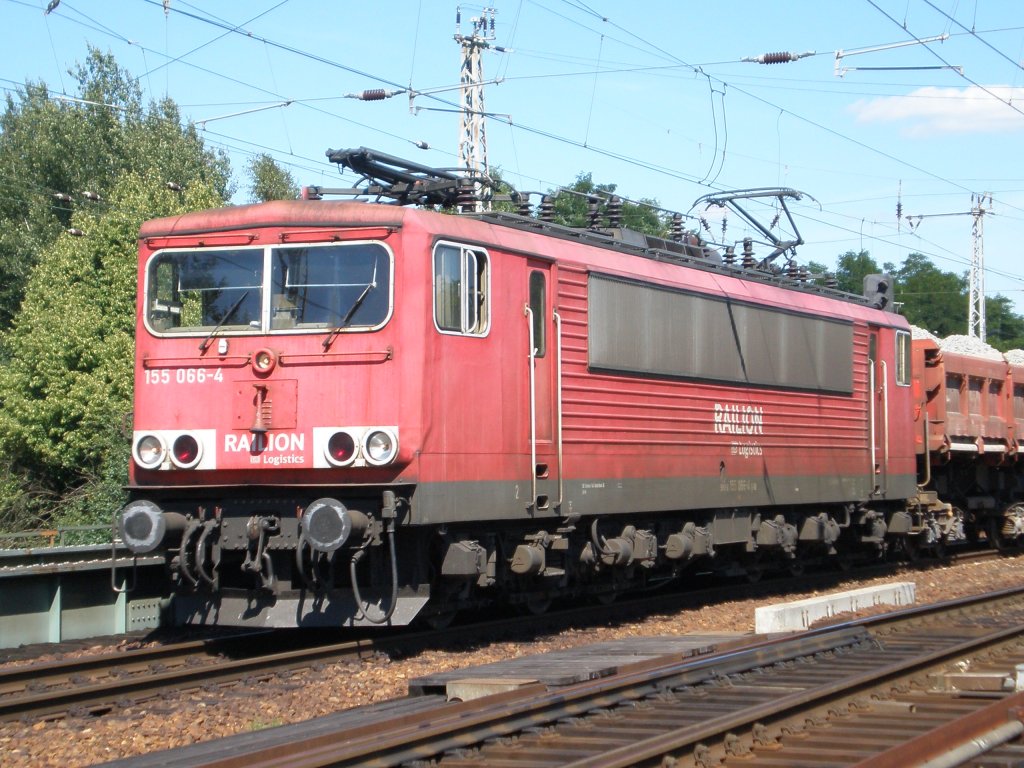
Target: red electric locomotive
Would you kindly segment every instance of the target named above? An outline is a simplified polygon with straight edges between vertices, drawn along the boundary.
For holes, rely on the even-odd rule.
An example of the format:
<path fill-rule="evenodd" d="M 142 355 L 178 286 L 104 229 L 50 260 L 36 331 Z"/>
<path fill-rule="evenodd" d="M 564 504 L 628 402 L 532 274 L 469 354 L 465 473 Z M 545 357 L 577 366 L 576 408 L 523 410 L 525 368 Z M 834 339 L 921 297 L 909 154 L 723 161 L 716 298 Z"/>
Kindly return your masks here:
<path fill-rule="evenodd" d="M 914 534 L 949 507 L 919 490 L 908 324 L 877 300 L 849 296 L 755 267 L 728 263 L 692 236 L 661 240 L 611 226 L 582 231 L 511 213 L 445 213 L 394 204 L 309 199 L 203 211 L 146 223 L 141 229 L 131 501 L 118 517 L 121 537 L 135 552 L 164 551 L 174 580 L 174 615 L 178 623 L 275 626 L 405 625 L 418 616 L 439 624 L 461 609 L 502 601 L 541 611 L 553 598 L 609 598 L 621 591 L 683 576 L 693 564 L 754 575 L 767 564 L 800 568 L 810 559 L 882 551 L 888 536 Z M 332 157 L 378 179 L 366 190 L 405 202 L 462 203 L 473 182 L 359 149 Z"/>

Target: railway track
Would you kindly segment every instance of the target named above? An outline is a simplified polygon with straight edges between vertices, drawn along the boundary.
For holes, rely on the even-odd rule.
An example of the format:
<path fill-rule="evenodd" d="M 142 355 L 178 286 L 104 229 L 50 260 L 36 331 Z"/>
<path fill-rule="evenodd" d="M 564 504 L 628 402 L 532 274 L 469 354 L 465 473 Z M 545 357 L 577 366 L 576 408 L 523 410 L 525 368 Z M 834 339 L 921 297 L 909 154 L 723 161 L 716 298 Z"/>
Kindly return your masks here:
<path fill-rule="evenodd" d="M 664 592 L 610 606 L 594 605 L 559 611 L 524 622 L 522 617 L 496 619 L 459 626 L 454 634 L 449 630 L 403 633 L 382 638 L 364 638 L 343 643 L 315 641 L 300 633 L 262 632 L 186 642 L 73 659 L 0 668 L 0 721 L 62 718 L 66 716 L 97 716 L 135 703 L 196 689 L 256 682 L 317 664 L 352 662 L 378 653 L 404 655 L 424 647 L 441 647 L 515 636 L 528 638 L 574 626 L 583 627 L 615 621 L 628 621 L 640 616 L 745 596 L 779 597 L 795 589 L 826 588 L 842 579 L 841 574 L 823 572 L 810 576 L 778 578 L 755 584 L 718 585 L 685 592 Z M 896 573 L 898 566 L 888 564 L 865 569 L 868 576 Z M 990 549 L 957 556 L 965 559 L 996 556 Z"/>
<path fill-rule="evenodd" d="M 283 643 L 272 638 L 270 632 L 251 633 L 215 640 L 192 641 L 68 660 L 15 666 L 0 670 L 0 721 L 102 714 L 124 705 L 190 689 L 230 684 L 242 680 L 261 680 L 312 664 L 356 660 L 375 652 L 372 641 L 362 640 L 258 653 L 260 643 L 279 649 Z"/>
<path fill-rule="evenodd" d="M 214 768 L 250 766 L 447 766 L 454 768 L 517 766 L 608 768 L 619 766 L 792 766 L 882 768 L 922 764 L 936 755 L 956 755 L 947 765 L 971 765 L 972 755 L 988 751 L 991 765 L 1015 764 L 1024 757 L 1024 748 L 1013 743 L 1024 730 L 1024 681 L 1016 666 L 1024 663 L 1024 588 L 869 618 L 688 661 L 661 659 L 625 668 L 617 675 L 553 690 L 537 685 L 469 702 L 426 701 L 418 709 L 407 699 L 398 717 L 380 715 L 351 727 L 298 725 L 206 744 L 174 753 L 175 765 Z M 168 758 L 160 753 L 114 764 L 120 766 L 164 765 Z"/>

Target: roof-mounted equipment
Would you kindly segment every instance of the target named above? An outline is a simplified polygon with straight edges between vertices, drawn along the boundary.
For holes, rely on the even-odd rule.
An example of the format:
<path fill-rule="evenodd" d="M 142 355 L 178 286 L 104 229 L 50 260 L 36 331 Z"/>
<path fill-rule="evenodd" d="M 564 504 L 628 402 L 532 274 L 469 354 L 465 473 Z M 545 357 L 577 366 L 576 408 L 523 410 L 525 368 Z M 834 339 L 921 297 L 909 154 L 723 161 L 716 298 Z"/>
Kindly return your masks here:
<path fill-rule="evenodd" d="M 493 180 L 468 174 L 464 169 L 449 169 L 435 168 L 366 148 L 362 147 L 357 149 L 327 150 L 326 155 L 329 160 L 358 174 L 367 186 L 348 188 L 307 187 L 304 193 L 308 199 L 318 199 L 327 194 L 332 194 L 389 198 L 401 205 L 421 205 L 472 210 L 477 198 L 477 189 L 494 187 Z"/>
<path fill-rule="evenodd" d="M 786 198 L 797 200 L 807 197 L 816 203 L 816 199 L 807 194 L 790 188 L 776 187 L 764 187 L 741 190 L 725 191 L 706 195 L 699 198 L 694 202 L 691 208 L 704 204 L 705 210 L 713 206 L 730 208 L 763 235 L 774 246 L 774 250 L 761 261 L 760 267 L 764 268 L 780 255 L 789 251 L 791 256 L 795 256 L 795 248 L 805 242 L 799 232 L 793 217 L 786 204 Z M 792 239 L 783 240 L 771 231 L 772 226 L 765 226 L 758 218 L 747 211 L 738 201 L 761 198 L 775 198 L 786 217 L 794 235 Z"/>

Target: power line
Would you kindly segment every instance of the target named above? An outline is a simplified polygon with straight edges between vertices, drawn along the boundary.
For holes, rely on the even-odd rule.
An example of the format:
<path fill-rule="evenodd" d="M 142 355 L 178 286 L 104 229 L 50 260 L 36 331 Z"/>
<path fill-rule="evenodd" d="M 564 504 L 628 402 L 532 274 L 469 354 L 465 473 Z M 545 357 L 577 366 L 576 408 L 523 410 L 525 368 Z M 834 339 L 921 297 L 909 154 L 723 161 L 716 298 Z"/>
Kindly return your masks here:
<path fill-rule="evenodd" d="M 1018 69 L 1024 70 L 1024 66 L 995 47 L 976 33 L 974 29 L 969 29 L 955 18 L 939 8 L 929 0 L 923 0 L 926 4 L 962 29 L 967 34 L 977 40 Z"/>
<path fill-rule="evenodd" d="M 880 13 L 903 30 L 911 37 L 918 42 L 923 44 L 925 49 L 933 56 L 947 66 L 956 69 L 952 65 L 930 47 L 924 44 L 922 40 L 912 33 L 907 27 L 903 25 L 881 8 L 872 0 L 865 0 Z M 1007 106 L 1024 117 L 1024 111 L 1017 107 L 1011 102 L 1001 98 L 986 87 L 978 83 L 969 77 L 962 71 L 956 71 L 960 77 L 989 95 L 993 98 Z"/>
<path fill-rule="evenodd" d="M 639 165 L 639 166 L 670 177 L 697 183 L 698 180 L 691 175 L 665 166 L 663 162 L 652 162 L 642 163 L 636 158 L 632 158 L 624 153 L 605 150 L 599 147 L 595 148 L 587 142 L 580 143 L 551 131 L 547 131 L 540 129 L 534 129 L 529 126 L 519 124 L 510 118 L 507 122 L 511 128 L 518 128 L 537 135 L 543 136 L 553 141 L 578 147 L 584 150 L 588 151 L 624 162 Z M 405 138 L 382 130 L 378 127 L 364 124 L 357 121 L 349 120 L 349 122 L 380 134 L 390 136 L 405 141 Z M 290 46 L 278 45 L 272 41 L 264 39 L 264 44 L 279 47 L 283 50 L 288 50 L 298 55 L 306 55 L 305 51 L 296 50 Z M 777 108 L 772 102 L 766 99 L 755 97 L 744 89 L 733 85 L 733 89 L 738 90 L 743 94 L 753 98 L 772 107 Z M 574 11 L 594 13 L 585 4 L 566 2 Z M 675 57 L 671 58 L 680 63 L 665 69 L 669 71 L 687 68 L 693 71 L 692 66 Z M 925 173 L 945 183 L 955 185 L 962 189 L 966 188 L 937 174 L 929 174 Z M 324 114 L 334 118 L 345 120 L 349 119 L 328 110 L 318 110 Z M 347 67 L 339 62 L 326 62 L 333 66 L 335 65 L 352 72 L 359 73 L 357 69 Z M 795 117 L 802 120 L 801 116 L 789 110 L 781 109 L 780 113 Z M 729 82 L 721 78 L 715 78 L 715 81 L 725 86 L 735 82 L 730 77 Z M 190 13 L 192 17 L 207 24 L 207 20 Z M 228 29 L 237 28 L 242 25 L 234 25 L 224 22 Z M 840 138 L 847 140 L 850 138 L 837 132 L 833 132 Z M 391 81 L 381 78 L 374 78 L 378 82 L 390 83 Z M 806 121 L 813 126 L 820 128 L 823 127 L 813 121 Z M 607 31 L 601 33 L 584 26 L 595 34 L 607 34 Z M 876 151 L 871 146 L 862 145 L 870 151 Z M 314 100 L 305 100 L 307 107 L 312 108 L 312 104 L 307 103 Z M 360 73 L 362 76 L 375 77 L 369 73 Z M 922 172 L 924 170 L 911 166 L 915 171 Z M 245 35 L 244 30 L 239 30 L 236 34 Z M 620 29 L 625 29 L 613 23 L 610 25 Z M 889 159 L 899 162 L 898 158 L 888 157 Z M 632 37 L 638 37 L 627 31 L 623 30 Z M 645 50 L 650 50 L 650 46 L 645 44 Z M 667 56 L 672 57 L 666 51 L 661 52 Z M 587 74 L 594 74 L 592 69 Z M 159 5 L 155 2 L 151 2 L 152 5 Z M 325 60 L 314 57 L 314 60 Z M 716 157 L 719 152 L 716 148 Z M 291 153 L 281 152 L 286 155 Z M 631 46 L 639 50 L 639 47 Z M 557 75 L 549 75 L 553 77 Z"/>

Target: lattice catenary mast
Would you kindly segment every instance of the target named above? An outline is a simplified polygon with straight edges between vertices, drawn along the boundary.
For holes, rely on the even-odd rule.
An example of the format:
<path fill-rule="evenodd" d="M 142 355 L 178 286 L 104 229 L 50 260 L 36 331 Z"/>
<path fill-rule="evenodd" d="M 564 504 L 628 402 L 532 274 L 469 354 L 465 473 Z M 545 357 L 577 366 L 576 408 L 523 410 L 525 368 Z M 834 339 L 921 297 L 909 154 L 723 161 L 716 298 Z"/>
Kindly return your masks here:
<path fill-rule="evenodd" d="M 489 47 L 494 38 L 495 23 L 494 18 L 496 11 L 492 8 L 484 8 L 480 16 L 470 19 L 471 33 L 467 35 L 461 34 L 461 10 L 457 10 L 455 41 L 460 44 L 462 56 L 461 69 L 461 117 L 459 151 L 459 165 L 474 175 L 485 175 L 488 169 L 484 112 L 484 96 L 482 62 L 482 51 Z"/>
<path fill-rule="evenodd" d="M 991 194 L 976 195 L 972 195 L 972 204 L 971 213 L 973 220 L 972 234 L 973 248 L 969 280 L 969 302 L 968 335 L 986 341 L 986 316 L 985 312 L 983 222 L 986 211 L 986 201 L 990 209 L 992 203 Z"/>
<path fill-rule="evenodd" d="M 913 230 L 926 218 L 972 215 L 973 220 L 972 235 L 973 247 L 969 278 L 968 335 L 986 341 L 986 322 L 984 276 L 984 244 L 983 221 L 985 214 L 989 212 L 992 204 L 992 197 L 990 193 L 972 194 L 972 206 L 970 211 L 935 214 L 909 215 L 905 217 Z M 898 202 L 897 217 L 901 214 L 902 204 Z"/>

